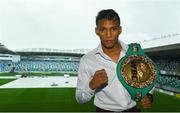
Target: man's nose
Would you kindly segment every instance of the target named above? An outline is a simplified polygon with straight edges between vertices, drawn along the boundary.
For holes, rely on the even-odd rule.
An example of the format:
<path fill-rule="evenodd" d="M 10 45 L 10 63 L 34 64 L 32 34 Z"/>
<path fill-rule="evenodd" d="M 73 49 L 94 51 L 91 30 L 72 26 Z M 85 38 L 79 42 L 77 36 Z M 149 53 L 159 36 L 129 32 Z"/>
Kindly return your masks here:
<path fill-rule="evenodd" d="M 107 36 L 108 38 L 111 37 L 111 31 L 109 29 L 107 32 Z"/>

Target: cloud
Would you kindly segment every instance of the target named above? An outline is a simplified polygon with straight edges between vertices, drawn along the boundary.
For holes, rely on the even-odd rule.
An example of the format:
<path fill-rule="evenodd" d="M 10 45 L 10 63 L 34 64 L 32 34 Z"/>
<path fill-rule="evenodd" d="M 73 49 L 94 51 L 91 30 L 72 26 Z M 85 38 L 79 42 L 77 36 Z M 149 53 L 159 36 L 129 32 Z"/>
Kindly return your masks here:
<path fill-rule="evenodd" d="M 0 41 L 4 44 L 10 49 L 33 48 L 38 48 L 39 47 L 44 48 L 67 49 L 71 49 L 84 48 L 91 49 L 97 46 L 99 42 L 98 37 L 94 34 L 95 21 L 95 17 L 98 11 L 102 9 L 112 8 L 116 10 L 119 14 L 121 18 L 122 22 L 123 34 L 119 37 L 123 40 L 128 43 L 138 41 L 150 39 L 158 35 L 165 35 L 171 33 L 175 33 L 180 31 L 180 2 L 177 0 L 172 1 L 168 0 L 155 0 L 157 1 L 151 0 L 146 1 L 140 0 L 133 1 L 129 0 L 75 0 L 7 0 L 0 0 Z"/>

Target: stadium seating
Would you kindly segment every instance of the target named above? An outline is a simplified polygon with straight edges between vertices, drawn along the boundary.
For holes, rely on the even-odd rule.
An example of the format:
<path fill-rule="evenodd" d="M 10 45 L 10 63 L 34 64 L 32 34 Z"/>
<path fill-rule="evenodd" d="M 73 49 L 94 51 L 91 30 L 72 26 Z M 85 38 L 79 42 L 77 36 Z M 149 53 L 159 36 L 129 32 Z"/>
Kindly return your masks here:
<path fill-rule="evenodd" d="M 41 60 L 24 60 L 18 63 L 16 68 L 15 71 L 17 72 L 21 71 L 22 73 L 22 71 L 29 72 L 59 72 L 66 71 L 64 72 L 71 71 L 71 72 L 74 71 L 74 72 L 78 70 L 78 68 L 79 62 L 73 61 L 64 61 L 58 60 L 60 61 L 44 60 L 45 61 Z"/>
<path fill-rule="evenodd" d="M 159 77 L 158 84 L 162 86 L 166 86 L 175 88 L 180 89 L 180 77 L 176 76 L 171 76 L 173 75 L 168 76 L 162 75 Z"/>
<path fill-rule="evenodd" d="M 164 70 L 171 73 L 178 72 L 180 72 L 180 59 L 168 59 L 170 60 L 166 59 L 160 59 L 156 61 L 155 61 L 159 68 L 159 70 Z"/>
<path fill-rule="evenodd" d="M 79 60 L 44 60 L 40 60 L 24 59 L 16 63 L 11 62 L 13 61 L 4 60 L 0 60 L 0 72 L 11 72 L 11 71 L 15 66 L 14 72 L 77 72 L 78 70 L 79 64 Z M 161 75 L 158 81 L 158 84 L 161 86 L 166 86 L 180 89 L 180 77 L 178 76 L 173 76 Z M 177 69 L 180 64 L 180 61 L 172 61 L 168 63 L 166 62 L 168 61 L 160 60 L 157 63 L 161 71 L 162 70 L 167 70 L 171 71 Z"/>
<path fill-rule="evenodd" d="M 0 60 L 0 72 L 10 72 L 13 66 L 13 65 L 12 61 L 8 60 Z"/>
<path fill-rule="evenodd" d="M 15 64 L 14 64 L 10 61 L 0 61 L 0 72 L 10 72 L 12 68 L 12 67 L 16 67 L 15 68 L 14 72 L 77 72 L 78 70 L 79 65 L 79 61 L 67 60 L 21 60 L 21 61 Z"/>

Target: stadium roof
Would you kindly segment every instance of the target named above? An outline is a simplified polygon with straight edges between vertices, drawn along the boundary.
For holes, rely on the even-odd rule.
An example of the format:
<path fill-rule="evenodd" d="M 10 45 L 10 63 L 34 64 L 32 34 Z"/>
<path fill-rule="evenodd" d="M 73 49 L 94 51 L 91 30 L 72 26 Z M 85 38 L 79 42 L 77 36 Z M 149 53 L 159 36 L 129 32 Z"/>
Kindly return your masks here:
<path fill-rule="evenodd" d="M 17 53 L 15 53 L 15 52 L 10 50 L 7 48 L 1 43 L 0 44 L 0 54 L 10 54 L 17 55 Z"/>
<path fill-rule="evenodd" d="M 162 57 L 174 57 L 179 58 L 180 56 L 180 43 L 176 44 L 174 44 L 162 46 L 155 47 L 146 49 L 143 50 L 150 56 L 153 57 L 159 57 L 157 56 Z"/>
<path fill-rule="evenodd" d="M 168 35 L 160 37 L 161 38 L 156 38 L 148 41 L 144 41 L 140 43 L 143 49 L 147 55 L 153 58 L 154 56 L 154 58 L 161 57 L 165 57 L 176 58 L 180 57 L 180 34 L 171 34 L 173 35 Z"/>
<path fill-rule="evenodd" d="M 62 50 L 47 48 L 29 48 L 25 49 L 20 49 L 16 50 L 17 53 L 21 55 L 31 56 L 32 55 L 38 55 L 43 56 L 41 55 L 48 56 L 69 56 L 80 57 L 82 56 L 90 50 L 86 49 L 82 49 L 68 50 Z"/>
<path fill-rule="evenodd" d="M 14 51 L 19 52 L 44 52 L 57 53 L 77 53 L 84 54 L 88 52 L 90 50 L 86 49 L 81 49 L 67 50 L 51 49 L 52 48 L 27 48 L 25 49 L 18 49 Z"/>
<path fill-rule="evenodd" d="M 140 43 L 143 49 L 152 48 L 162 46 L 176 44 L 180 43 L 180 33 L 174 33 L 176 34 L 172 34 L 164 35 L 160 37 L 151 39 L 152 40 L 145 40 L 141 42 Z"/>
<path fill-rule="evenodd" d="M 80 57 L 84 55 L 85 54 L 79 53 L 73 53 L 59 52 L 32 52 L 28 51 L 30 52 L 26 51 L 21 51 L 17 52 L 17 53 L 23 56 L 67 56 L 76 57 Z"/>

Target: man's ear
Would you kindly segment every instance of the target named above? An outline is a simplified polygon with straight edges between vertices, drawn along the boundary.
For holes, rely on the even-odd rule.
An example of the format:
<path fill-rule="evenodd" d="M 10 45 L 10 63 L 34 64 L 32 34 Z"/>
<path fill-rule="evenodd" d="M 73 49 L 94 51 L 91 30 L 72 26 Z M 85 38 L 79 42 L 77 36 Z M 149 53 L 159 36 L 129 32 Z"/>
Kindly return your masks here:
<path fill-rule="evenodd" d="M 97 27 L 95 29 L 96 34 L 99 36 L 99 31 Z"/>
<path fill-rule="evenodd" d="M 122 32 L 122 27 L 120 25 L 119 30 L 119 34 L 123 33 Z"/>

